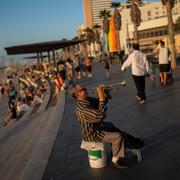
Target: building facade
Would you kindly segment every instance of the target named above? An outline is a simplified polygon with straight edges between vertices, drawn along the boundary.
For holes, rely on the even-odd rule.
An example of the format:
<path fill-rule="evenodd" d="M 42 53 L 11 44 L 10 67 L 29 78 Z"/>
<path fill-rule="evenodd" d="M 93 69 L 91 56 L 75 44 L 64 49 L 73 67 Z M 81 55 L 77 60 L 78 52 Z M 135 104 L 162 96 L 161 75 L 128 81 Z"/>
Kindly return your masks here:
<path fill-rule="evenodd" d="M 109 11 L 113 11 L 112 10 L 111 6 L 112 0 L 83 0 L 83 8 L 84 14 L 85 26 L 88 27 L 92 28 L 93 26 L 97 24 L 100 25 L 102 24 L 102 19 L 98 16 L 100 15 L 100 11 L 105 9 Z"/>
<path fill-rule="evenodd" d="M 145 2 L 139 6 L 141 13 L 141 23 L 139 27 L 138 28 L 138 34 L 139 40 L 141 47 L 144 51 L 151 52 L 156 46 L 159 40 L 169 39 L 167 37 L 168 33 L 167 28 L 168 21 L 167 23 L 167 16 L 165 6 L 162 5 L 161 1 L 157 1 L 159 2 Z M 134 27 L 131 21 L 130 14 L 130 10 L 131 4 L 129 3 L 122 3 L 120 12 L 122 17 L 122 27 L 120 33 L 120 35 L 121 49 L 125 50 L 126 53 L 130 53 L 129 52 L 131 48 L 130 45 L 131 45 L 133 41 L 133 37 Z M 173 18 L 174 23 L 180 16 L 180 0 L 176 0 L 176 4 L 172 10 Z M 178 40 L 176 40 L 176 47 L 179 54 L 180 50 L 180 48 L 178 44 Z M 180 36 L 175 36 L 178 37 Z"/>
<path fill-rule="evenodd" d="M 164 40 L 168 43 L 167 19 L 166 8 L 162 5 L 161 1 L 153 2 L 142 2 L 139 6 L 141 13 L 141 23 L 138 29 L 138 35 L 141 48 L 145 51 L 150 52 L 155 48 L 159 40 Z M 105 9 L 110 11 L 112 14 L 112 7 L 111 9 L 112 0 L 83 0 L 84 15 L 85 25 L 78 28 L 79 32 L 83 32 L 84 28 L 88 27 L 92 28 L 96 24 L 102 25 L 102 19 L 99 18 L 100 11 Z M 121 50 L 124 50 L 128 54 L 131 50 L 131 44 L 133 43 L 134 31 L 134 27 L 131 21 L 130 15 L 131 1 L 130 0 L 125 3 L 121 3 L 120 8 L 119 6 L 119 11 L 121 15 L 121 30 L 119 31 L 120 37 Z M 173 19 L 174 23 L 180 16 L 180 0 L 176 0 L 174 8 L 172 9 Z M 179 36 L 177 35 L 175 36 L 177 52 L 180 53 L 180 49 L 178 41 L 179 41 Z"/>

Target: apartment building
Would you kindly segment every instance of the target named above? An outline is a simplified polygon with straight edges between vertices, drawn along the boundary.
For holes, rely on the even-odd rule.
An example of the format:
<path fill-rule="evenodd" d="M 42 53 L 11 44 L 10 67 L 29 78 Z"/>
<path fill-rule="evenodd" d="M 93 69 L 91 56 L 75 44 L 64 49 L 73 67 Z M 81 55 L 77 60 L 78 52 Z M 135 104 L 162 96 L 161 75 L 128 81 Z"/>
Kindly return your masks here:
<path fill-rule="evenodd" d="M 167 33 L 168 35 L 167 26 L 167 16 L 165 6 L 162 5 L 161 1 L 157 1 L 159 2 L 144 2 L 144 3 L 140 5 L 141 17 L 141 24 L 138 28 L 138 34 L 140 41 L 141 48 L 149 52 L 155 47 L 159 40 L 162 40 L 167 39 Z M 129 50 L 129 44 L 132 44 L 133 40 L 133 35 L 134 29 L 130 16 L 130 3 L 122 3 L 120 8 L 119 10 L 121 14 L 122 18 L 122 28 L 120 32 L 120 35 L 121 49 L 124 49 L 128 54 Z M 172 10 L 173 18 L 174 23 L 180 15 L 180 0 L 176 0 L 175 6 Z M 179 52 L 180 46 L 179 48 L 177 44 L 177 51 Z"/>
<path fill-rule="evenodd" d="M 100 11 L 105 9 L 109 11 L 113 11 L 112 10 L 111 6 L 112 0 L 83 0 L 83 8 L 84 14 L 85 26 L 88 27 L 92 28 L 93 26 L 97 24 L 100 25 L 102 24 L 102 19 L 98 16 L 100 15 Z"/>
<path fill-rule="evenodd" d="M 160 0 L 156 2 L 144 2 L 139 6 L 141 13 L 141 24 L 138 28 L 138 35 L 140 40 L 140 44 L 142 48 L 150 52 L 156 45 L 159 40 L 167 39 L 167 33 L 168 35 L 167 28 L 167 17 L 166 10 L 165 6 L 163 6 Z M 79 32 L 82 32 L 84 28 L 89 27 L 93 28 L 93 25 L 97 24 L 101 25 L 102 23 L 102 19 L 100 19 L 99 15 L 100 11 L 105 9 L 110 11 L 111 12 L 112 12 L 111 3 L 112 5 L 112 0 L 83 0 L 84 15 L 85 25 L 78 28 Z M 120 39 L 121 49 L 126 51 L 124 52 L 129 53 L 130 47 L 129 45 L 132 44 L 133 40 L 133 36 L 134 29 L 130 16 L 131 0 L 127 1 L 122 2 L 120 8 L 119 6 L 119 11 L 121 15 L 122 25 L 120 32 Z M 180 15 L 180 0 L 176 0 L 176 2 L 174 8 L 172 9 L 173 19 L 174 23 L 177 20 Z M 178 44 L 177 39 L 176 41 L 178 52 L 180 52 L 180 48 Z"/>

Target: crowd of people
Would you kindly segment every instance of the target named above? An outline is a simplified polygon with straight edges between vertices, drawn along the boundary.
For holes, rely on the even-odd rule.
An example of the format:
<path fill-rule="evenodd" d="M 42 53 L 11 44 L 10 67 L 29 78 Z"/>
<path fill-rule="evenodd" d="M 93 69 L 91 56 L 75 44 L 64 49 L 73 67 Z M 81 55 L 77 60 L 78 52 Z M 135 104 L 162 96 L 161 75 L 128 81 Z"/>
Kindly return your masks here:
<path fill-rule="evenodd" d="M 54 86 L 53 97 L 57 98 L 62 90 L 69 84 L 73 83 L 73 78 L 75 77 L 79 79 L 87 77 L 88 78 L 92 77 L 92 59 L 93 58 L 89 57 L 85 59 L 78 55 L 75 55 L 72 61 L 69 57 L 66 61 L 59 60 L 56 65 L 47 61 L 43 61 L 38 63 L 33 64 L 24 69 L 23 73 L 20 74 L 18 78 L 19 82 L 20 89 L 18 92 L 15 88 L 13 78 L 11 80 L 7 79 L 6 84 L 0 87 L 1 98 L 8 97 L 8 105 L 10 113 L 4 120 L 4 124 L 5 126 L 9 123 L 11 119 L 19 120 L 22 116 L 32 105 L 36 104 L 40 104 L 43 102 L 44 94 L 46 92 L 45 81 L 46 78 L 52 86 Z M 68 83 L 65 82 L 67 78 Z"/>
<path fill-rule="evenodd" d="M 93 57 L 84 57 L 76 53 L 73 58 L 68 58 L 65 60 L 59 60 L 56 66 L 48 61 L 43 61 L 40 63 L 35 63 L 24 70 L 23 74 L 20 75 L 19 80 L 20 90 L 21 91 L 17 92 L 13 84 L 12 79 L 7 78 L 7 83 L 0 88 L 1 98 L 8 95 L 8 103 L 11 114 L 5 121 L 5 124 L 7 124 L 11 118 L 16 118 L 23 113 L 22 112 L 27 111 L 32 104 L 37 103 L 43 103 L 43 95 L 45 91 L 45 84 L 44 79 L 47 78 L 55 87 L 53 96 L 58 98 L 60 91 L 67 87 L 67 83 L 72 84 L 74 78 L 78 79 L 85 78 L 91 78 L 93 75 L 92 71 L 93 65 Z M 110 70 L 114 57 L 121 66 L 121 70 L 124 71 L 127 67 L 131 66 L 132 70 L 132 74 L 135 85 L 137 89 L 137 93 L 136 97 L 140 104 L 144 104 L 146 100 L 145 89 L 145 78 L 148 73 L 152 81 L 154 79 L 155 71 L 154 64 L 147 59 L 146 55 L 141 52 L 138 44 L 134 44 L 132 53 L 127 57 L 123 51 L 114 55 L 105 53 L 102 53 L 98 58 L 98 62 L 103 64 L 105 71 L 106 76 L 109 80 L 110 76 Z M 163 41 L 160 41 L 160 48 L 154 54 L 158 56 L 159 62 L 159 69 L 160 83 L 165 86 L 167 85 L 168 81 L 168 73 L 170 70 L 170 53 L 167 47 L 166 49 Z"/>
<path fill-rule="evenodd" d="M 13 79 L 5 84 L 3 92 L 3 96 L 7 96 L 8 98 L 8 105 L 10 113 L 9 114 L 4 120 L 4 126 L 5 126 L 9 123 L 11 119 L 14 119 L 19 120 L 21 116 L 22 117 L 25 112 L 29 110 L 30 106 L 32 106 L 34 104 L 39 104 L 43 102 L 44 91 L 45 92 L 46 91 L 45 84 L 45 83 L 42 77 L 36 76 L 36 75 L 32 70 L 31 68 L 26 68 L 23 73 L 19 78 L 19 85 L 20 87 L 19 92 L 15 87 L 15 85 Z"/>

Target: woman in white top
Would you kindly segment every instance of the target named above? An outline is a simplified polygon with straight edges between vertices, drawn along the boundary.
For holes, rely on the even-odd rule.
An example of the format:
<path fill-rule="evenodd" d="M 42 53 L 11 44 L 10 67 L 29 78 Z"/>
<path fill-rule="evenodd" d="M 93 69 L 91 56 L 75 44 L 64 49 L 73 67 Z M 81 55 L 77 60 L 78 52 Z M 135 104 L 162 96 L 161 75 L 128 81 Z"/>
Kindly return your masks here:
<path fill-rule="evenodd" d="M 162 41 L 160 41 L 159 57 L 159 66 L 160 78 L 160 82 L 164 85 L 168 84 L 167 83 L 167 73 L 168 73 L 170 69 L 169 58 L 169 49 L 164 47 L 164 42 Z"/>

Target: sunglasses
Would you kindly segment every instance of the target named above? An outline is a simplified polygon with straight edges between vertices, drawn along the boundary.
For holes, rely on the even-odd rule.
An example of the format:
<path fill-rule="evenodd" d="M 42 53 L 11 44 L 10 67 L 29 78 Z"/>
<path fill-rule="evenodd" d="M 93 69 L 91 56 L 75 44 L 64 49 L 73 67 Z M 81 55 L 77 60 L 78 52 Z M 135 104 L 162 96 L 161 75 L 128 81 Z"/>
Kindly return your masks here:
<path fill-rule="evenodd" d="M 79 89 L 76 93 L 77 94 L 81 92 L 82 91 L 86 91 L 86 88 L 83 87 Z"/>

